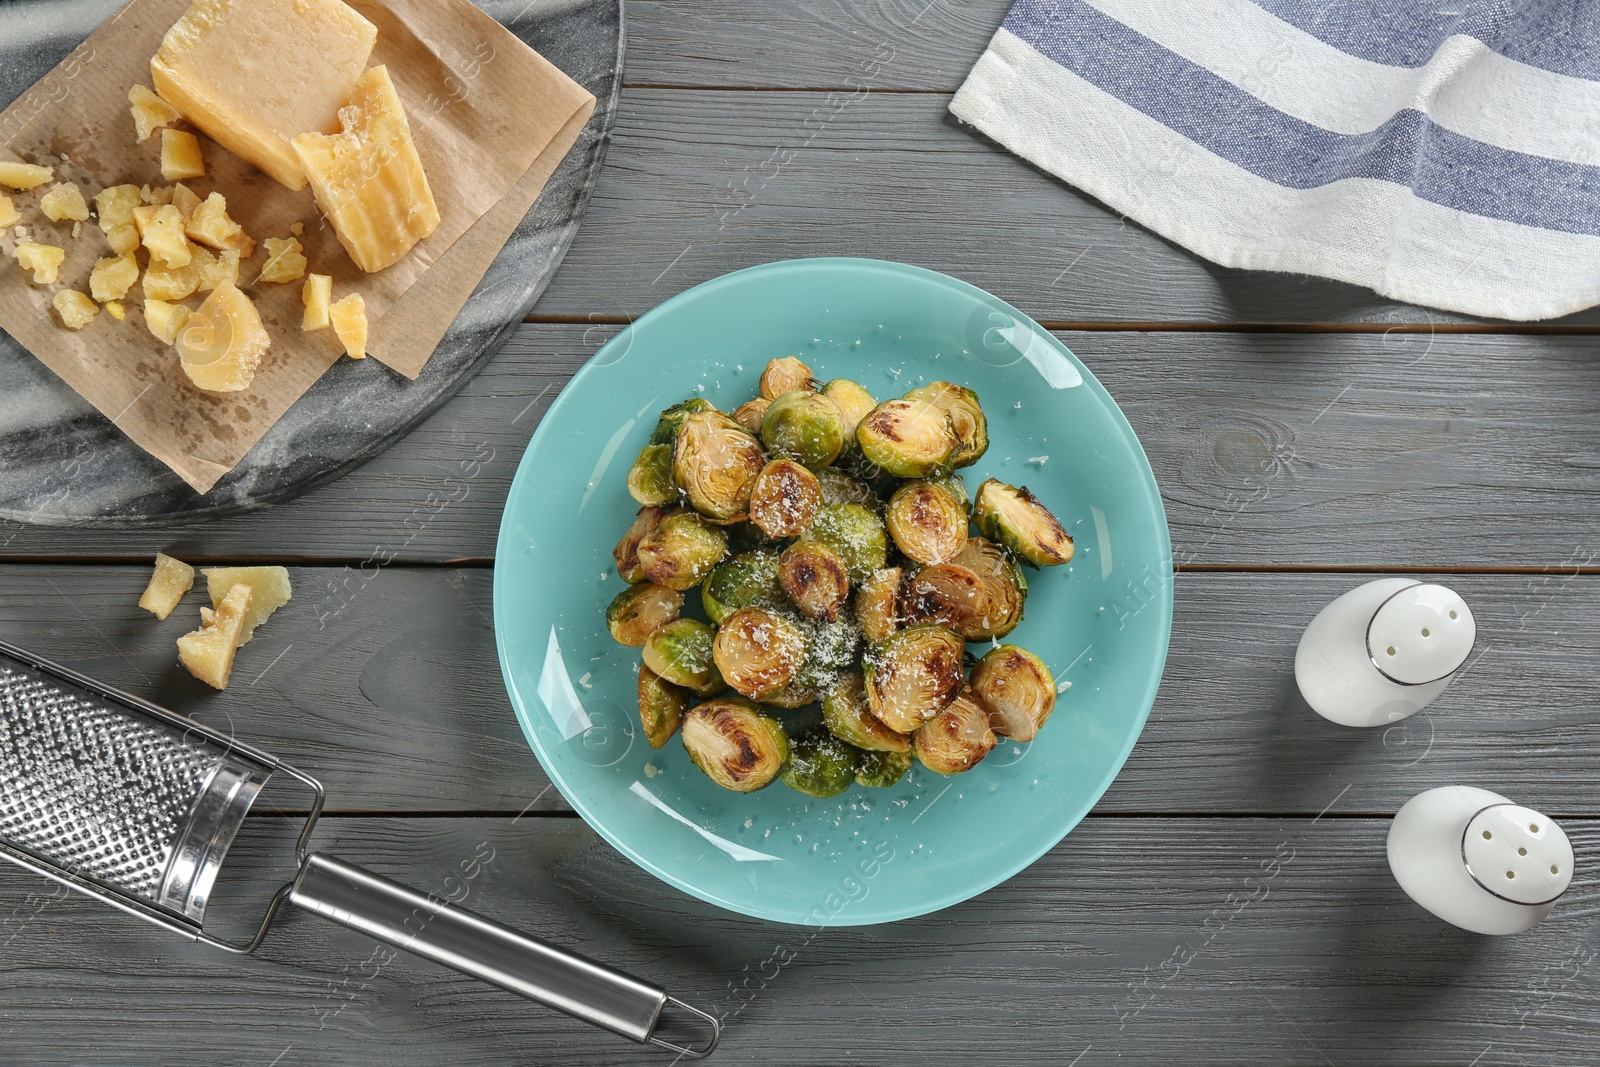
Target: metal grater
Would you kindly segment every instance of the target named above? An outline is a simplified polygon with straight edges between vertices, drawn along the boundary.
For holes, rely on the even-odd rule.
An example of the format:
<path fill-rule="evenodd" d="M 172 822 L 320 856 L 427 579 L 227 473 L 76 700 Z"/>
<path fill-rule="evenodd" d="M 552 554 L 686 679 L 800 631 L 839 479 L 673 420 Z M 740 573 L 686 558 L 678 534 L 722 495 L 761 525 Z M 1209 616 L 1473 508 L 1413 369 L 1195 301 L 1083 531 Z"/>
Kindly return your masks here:
<path fill-rule="evenodd" d="M 648 1042 L 695 1059 L 710 1054 L 721 1034 L 717 1019 L 632 976 L 508 929 L 435 897 L 421 894 L 307 847 L 324 802 L 321 783 L 273 757 L 159 707 L 109 688 L 0 641 L 0 856 L 189 938 L 234 952 L 249 953 L 261 944 L 284 901 L 642 1043 Z M 244 945 L 221 941 L 204 932 L 204 913 L 228 849 L 256 797 L 276 772 L 308 785 L 315 797 L 298 844 L 299 873 L 276 893 L 254 937 Z M 704 1047 L 683 1047 L 655 1034 L 669 1003 L 695 1015 L 710 1031 Z"/>

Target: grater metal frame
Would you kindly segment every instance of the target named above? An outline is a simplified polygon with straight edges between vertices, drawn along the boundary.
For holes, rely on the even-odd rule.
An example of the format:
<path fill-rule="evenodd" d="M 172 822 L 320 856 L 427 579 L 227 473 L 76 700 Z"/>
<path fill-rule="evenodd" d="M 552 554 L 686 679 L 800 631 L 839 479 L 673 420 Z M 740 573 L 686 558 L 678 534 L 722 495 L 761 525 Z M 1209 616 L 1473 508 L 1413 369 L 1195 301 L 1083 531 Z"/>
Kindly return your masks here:
<path fill-rule="evenodd" d="M 296 843 L 296 864 L 303 867 L 310 852 L 309 841 L 324 807 L 325 790 L 319 781 L 269 753 L 129 693 L 107 685 L 5 641 L 0 641 L 0 652 L 47 674 L 52 674 L 109 701 L 130 706 L 153 719 L 203 739 L 221 748 L 225 754 L 238 754 L 261 765 L 271 775 L 282 772 L 313 790 L 313 801 Z M 206 934 L 203 923 L 150 905 L 131 896 L 113 891 L 0 839 L 0 858 L 195 942 L 237 954 L 249 954 L 262 944 L 277 913 L 295 886 L 292 880 L 281 887 L 269 902 L 258 930 L 247 942 L 230 942 Z"/>

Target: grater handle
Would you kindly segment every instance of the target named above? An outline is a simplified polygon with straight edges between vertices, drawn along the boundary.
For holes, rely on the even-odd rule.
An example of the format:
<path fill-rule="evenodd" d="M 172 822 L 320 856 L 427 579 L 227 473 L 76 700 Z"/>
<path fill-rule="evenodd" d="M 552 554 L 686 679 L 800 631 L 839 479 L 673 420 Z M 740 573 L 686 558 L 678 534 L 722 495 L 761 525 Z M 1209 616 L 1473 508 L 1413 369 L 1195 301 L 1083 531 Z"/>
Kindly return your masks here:
<path fill-rule="evenodd" d="M 309 853 L 290 891 L 290 901 L 324 918 L 641 1043 L 649 1042 L 695 1059 L 710 1054 L 721 1034 L 717 1019 L 667 995 L 666 991 L 605 965 L 522 934 L 432 896 L 428 896 L 321 853 Z M 702 1048 L 685 1048 L 653 1035 L 668 1001 L 700 1017 L 710 1027 L 710 1041 Z"/>

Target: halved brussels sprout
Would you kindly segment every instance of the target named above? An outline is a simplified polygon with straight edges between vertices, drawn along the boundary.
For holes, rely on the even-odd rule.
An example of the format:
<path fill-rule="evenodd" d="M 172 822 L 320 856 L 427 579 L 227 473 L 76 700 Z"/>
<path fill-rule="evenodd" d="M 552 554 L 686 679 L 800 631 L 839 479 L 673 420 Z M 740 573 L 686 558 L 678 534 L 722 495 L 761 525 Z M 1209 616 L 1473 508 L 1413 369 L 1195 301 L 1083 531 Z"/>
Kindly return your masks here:
<path fill-rule="evenodd" d="M 912 748 L 917 760 L 930 770 L 946 775 L 962 773 L 977 765 L 998 744 L 998 739 L 990 727 L 988 713 L 967 695 L 959 696 L 938 714 L 916 730 L 912 736 Z"/>
<path fill-rule="evenodd" d="M 798 541 L 782 553 L 779 563 L 779 580 L 790 601 L 808 618 L 819 621 L 832 621 L 837 619 L 850 594 L 850 579 L 845 563 L 832 549 L 817 541 Z"/>
<path fill-rule="evenodd" d="M 778 578 L 779 550 L 767 548 L 744 552 L 718 565 L 705 580 L 701 590 L 702 604 L 707 615 L 713 623 L 720 624 L 734 611 L 747 606 L 778 608 L 786 604 L 786 596 Z"/>
<path fill-rule="evenodd" d="M 863 386 L 849 379 L 834 379 L 823 385 L 822 394 L 835 402 L 844 419 L 848 444 L 854 442 L 855 433 L 860 421 L 872 411 L 878 403 Z"/>
<path fill-rule="evenodd" d="M 789 356 L 770 360 L 759 379 L 758 388 L 761 397 L 771 401 L 788 392 L 811 389 L 812 370 L 797 357 Z"/>
<path fill-rule="evenodd" d="M 797 674 L 795 684 L 817 692 L 824 691 L 833 686 L 842 672 L 858 664 L 861 645 L 861 634 L 852 620 L 842 617 L 832 622 L 811 622 L 804 625 L 807 649 L 806 660 Z"/>
<path fill-rule="evenodd" d="M 945 563 L 922 568 L 902 584 L 899 605 L 901 616 L 909 622 L 938 624 L 966 637 L 969 632 L 980 627 L 987 601 L 983 580 L 971 569 L 955 563 Z"/>
<path fill-rule="evenodd" d="M 883 521 L 869 509 L 861 505 L 847 503 L 822 507 L 813 522 L 801 535 L 802 540 L 815 540 L 829 547 L 844 560 L 851 582 L 859 583 L 886 565 L 888 550 L 888 537 Z"/>
<path fill-rule="evenodd" d="M 876 571 L 862 583 L 857 593 L 855 605 L 856 620 L 866 640 L 874 644 L 885 640 L 899 628 L 900 616 L 899 605 L 902 581 L 902 570 L 897 567 Z"/>
<path fill-rule="evenodd" d="M 872 510 L 881 509 L 881 501 L 871 487 L 864 482 L 834 467 L 826 467 L 814 472 L 820 486 L 822 506 L 850 503 L 865 506 Z"/>
<path fill-rule="evenodd" d="M 1016 488 L 992 478 L 980 484 L 973 510 L 973 522 L 984 536 L 1010 550 L 1027 562 L 1042 567 L 1060 565 L 1073 559 L 1075 548 L 1073 540 L 1053 514 L 1025 487 Z"/>
<path fill-rule="evenodd" d="M 713 633 L 711 626 L 694 619 L 680 618 L 655 630 L 648 638 L 642 649 L 643 665 L 668 682 L 708 696 L 723 686 L 712 655 Z"/>
<path fill-rule="evenodd" d="M 648 580 L 638 557 L 638 547 L 658 525 L 667 514 L 664 508 L 657 506 L 645 506 L 640 509 L 632 523 L 614 549 L 613 556 L 619 577 L 630 583 L 639 583 Z"/>
<path fill-rule="evenodd" d="M 1032 741 L 1052 713 L 1057 695 L 1055 680 L 1047 666 L 1033 653 L 1014 645 L 1000 645 L 983 656 L 973 670 L 970 684 L 972 696 L 988 712 L 991 728 L 999 735 L 1018 741 Z"/>
<path fill-rule="evenodd" d="M 982 596 L 974 613 L 953 629 L 969 640 L 978 641 L 1002 637 L 1014 630 L 1023 618 L 1023 609 L 1027 591 L 1027 582 L 1020 565 L 998 546 L 981 537 L 972 537 L 949 565 L 966 568 L 978 577 L 983 587 Z"/>
<path fill-rule="evenodd" d="M 968 532 L 968 517 L 960 502 L 948 488 L 938 482 L 917 480 L 902 484 L 891 497 L 885 515 L 886 526 L 897 547 L 907 557 L 921 564 L 940 564 L 953 557 L 964 547 Z"/>
<path fill-rule="evenodd" d="M 684 602 L 684 594 L 678 591 L 648 583 L 631 586 L 619 593 L 610 603 L 606 612 L 608 629 L 612 637 L 621 644 L 632 647 L 643 647 L 650 636 L 658 629 L 678 619 Z"/>
<path fill-rule="evenodd" d="M 671 445 L 675 443 L 679 428 L 690 415 L 702 412 L 716 411 L 715 407 L 704 398 L 696 397 L 681 402 L 666 409 L 661 412 L 649 443 Z"/>
<path fill-rule="evenodd" d="M 771 401 L 763 397 L 758 397 L 741 405 L 732 412 L 734 419 L 750 433 L 755 436 L 759 437 L 762 423 L 765 413 Z"/>
<path fill-rule="evenodd" d="M 770 706 L 790 710 L 801 708 L 817 700 L 819 695 L 816 690 L 795 683 L 777 693 L 768 695 L 759 703 Z"/>
<path fill-rule="evenodd" d="M 750 701 L 733 697 L 725 697 L 695 706 L 684 714 L 682 725 L 683 744 L 695 764 L 713 781 L 724 788 L 739 792 L 752 792 L 768 785 L 775 780 L 790 758 L 790 747 L 786 733 L 778 721 L 761 713 Z"/>
<path fill-rule="evenodd" d="M 690 414 L 679 428 L 673 453 L 672 475 L 694 509 L 719 523 L 737 520 L 746 514 L 754 480 L 767 461 L 760 442 L 729 416 L 714 410 Z"/>
<path fill-rule="evenodd" d="M 795 621 L 763 608 L 745 607 L 727 616 L 717 630 L 713 644 L 713 658 L 727 685 L 750 699 L 763 700 L 781 692 L 793 683 L 806 658 L 806 637 Z"/>
<path fill-rule="evenodd" d="M 845 792 L 853 782 L 861 754 L 860 750 L 844 742 L 825 730 L 817 729 L 801 735 L 791 742 L 790 758 L 781 775 L 785 784 L 798 791 L 814 797 L 826 799 Z"/>
<path fill-rule="evenodd" d="M 648 668 L 642 666 L 639 673 L 638 686 L 638 708 L 645 737 L 652 748 L 660 749 L 680 727 L 683 714 L 690 704 L 690 693 L 665 681 Z"/>
<path fill-rule="evenodd" d="M 886 726 L 901 733 L 909 733 L 944 709 L 958 694 L 964 680 L 964 643 L 960 636 L 945 628 L 931 625 L 919 625 L 898 631 L 869 652 L 863 663 L 866 689 L 871 712 Z"/>
<path fill-rule="evenodd" d="M 677 503 L 679 496 L 678 488 L 673 479 L 671 467 L 672 455 L 672 446 L 668 444 L 651 444 L 644 447 L 628 473 L 627 484 L 630 495 L 641 504 L 658 506 Z"/>
<path fill-rule="evenodd" d="M 930 402 L 901 398 L 886 401 L 878 405 L 857 427 L 857 441 L 865 459 L 889 474 L 901 478 L 924 478 L 936 475 L 950 469 L 961 443 L 944 408 Z"/>
<path fill-rule="evenodd" d="M 691 511 L 677 511 L 662 518 L 637 545 L 637 557 L 644 576 L 656 584 L 682 591 L 690 590 L 706 578 L 727 553 L 727 535 L 701 516 Z"/>
<path fill-rule="evenodd" d="M 771 454 L 791 458 L 811 469 L 820 469 L 833 462 L 842 452 L 847 441 L 844 418 L 833 401 L 815 392 L 798 390 L 780 395 L 768 407 L 762 421 L 761 440 Z"/>
<path fill-rule="evenodd" d="M 905 394 L 907 399 L 933 403 L 945 411 L 960 442 L 952 463 L 956 467 L 969 466 L 984 454 L 988 448 L 987 423 L 977 395 L 973 390 L 944 381 L 937 381 L 914 389 Z"/>
<path fill-rule="evenodd" d="M 903 753 L 874 751 L 863 752 L 859 761 L 855 778 L 857 784 L 872 788 L 887 788 L 897 783 L 910 768 L 914 758 L 909 751 Z"/>
<path fill-rule="evenodd" d="M 821 491 L 817 477 L 803 465 L 791 459 L 781 458 L 768 462 L 755 479 L 749 503 L 750 521 L 771 538 L 787 538 L 796 536 L 812 522 L 821 504 Z"/>
<path fill-rule="evenodd" d="M 823 697 L 822 706 L 824 721 L 828 729 L 838 738 L 861 749 L 872 751 L 906 753 L 910 751 L 910 737 L 884 725 L 871 711 L 864 683 L 864 675 L 859 671 L 850 671 L 841 675 Z"/>
<path fill-rule="evenodd" d="M 964 479 L 959 473 L 953 472 L 931 480 L 935 483 L 943 487 L 955 497 L 962 509 L 964 514 L 970 518 L 972 507 L 972 500 Z"/>

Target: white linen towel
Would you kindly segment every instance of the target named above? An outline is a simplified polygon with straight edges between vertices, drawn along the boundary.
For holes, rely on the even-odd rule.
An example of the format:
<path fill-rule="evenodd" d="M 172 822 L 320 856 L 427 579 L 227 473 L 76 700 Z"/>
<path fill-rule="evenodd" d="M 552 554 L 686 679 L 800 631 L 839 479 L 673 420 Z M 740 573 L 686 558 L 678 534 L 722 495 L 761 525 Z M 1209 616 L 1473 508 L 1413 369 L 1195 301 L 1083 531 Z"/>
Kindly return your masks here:
<path fill-rule="evenodd" d="M 1473 315 L 1522 320 L 1551 319 L 1600 302 L 1600 0 L 1018 0 L 950 106 L 953 114 L 1005 146 L 1158 233 L 1224 266 L 1313 274 L 1367 286 L 1387 297 Z"/>

